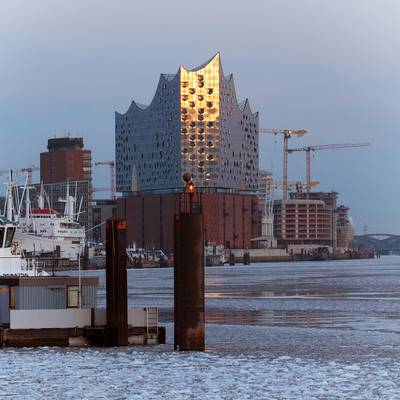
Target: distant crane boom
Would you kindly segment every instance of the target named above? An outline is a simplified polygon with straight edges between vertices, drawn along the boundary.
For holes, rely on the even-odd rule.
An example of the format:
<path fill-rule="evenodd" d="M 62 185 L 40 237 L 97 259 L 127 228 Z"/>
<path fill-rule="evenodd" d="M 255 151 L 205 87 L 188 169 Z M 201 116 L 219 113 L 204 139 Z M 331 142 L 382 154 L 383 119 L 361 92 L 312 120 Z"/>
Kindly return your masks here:
<path fill-rule="evenodd" d="M 102 161 L 98 162 L 95 162 L 95 166 L 108 166 L 110 169 L 110 188 L 112 200 L 116 198 L 116 194 L 115 175 L 115 162 L 113 161 Z"/>
<path fill-rule="evenodd" d="M 303 136 L 307 133 L 307 129 L 297 130 L 286 129 L 264 128 L 259 128 L 259 133 L 264 133 L 278 135 L 283 135 L 284 142 L 283 151 L 283 199 L 287 201 L 288 195 L 288 140 L 293 134 L 299 137 Z"/>
<path fill-rule="evenodd" d="M 23 168 L 12 170 L 15 172 L 20 173 L 27 173 L 27 179 L 28 177 L 27 183 L 28 185 L 32 185 L 32 175 L 34 171 L 39 171 L 40 169 L 40 168 L 34 165 L 31 165 L 31 166 Z M 8 173 L 9 169 L 0 169 L 0 175 L 7 173 Z"/>
<path fill-rule="evenodd" d="M 26 172 L 27 174 L 27 183 L 28 185 L 32 185 L 32 175 L 34 171 L 39 171 L 40 169 L 40 168 L 34 165 L 31 165 L 31 166 L 15 170 L 17 171 L 15 172 Z"/>
<path fill-rule="evenodd" d="M 370 146 L 370 143 L 367 142 L 363 143 L 349 143 L 335 144 L 313 145 L 303 147 L 287 149 L 288 154 L 295 152 L 302 152 L 302 151 L 306 153 L 306 181 L 308 185 L 311 181 L 311 152 L 325 150 L 347 148 L 363 147 Z M 308 193 L 311 189 L 311 187 L 307 186 Z"/>

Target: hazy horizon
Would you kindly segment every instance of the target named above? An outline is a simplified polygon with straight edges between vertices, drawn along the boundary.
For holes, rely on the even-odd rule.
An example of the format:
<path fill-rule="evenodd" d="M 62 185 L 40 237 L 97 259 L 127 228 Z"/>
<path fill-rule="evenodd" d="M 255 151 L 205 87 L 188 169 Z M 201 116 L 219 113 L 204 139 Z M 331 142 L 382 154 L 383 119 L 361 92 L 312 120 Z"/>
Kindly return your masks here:
<path fill-rule="evenodd" d="M 366 222 L 369 232 L 400 233 L 398 176 L 400 172 L 399 148 L 400 64 L 400 2 L 393 0 L 338 0 L 334 2 L 276 0 L 237 2 L 230 1 L 191 3 L 174 0 L 168 2 L 96 1 L 34 1 L 3 0 L 0 4 L 0 88 L 0 133 L 2 148 L 0 168 L 20 168 L 39 163 L 39 152 L 46 150 L 47 138 L 57 135 L 83 136 L 86 147 L 92 150 L 93 162 L 114 159 L 114 111 L 125 112 L 133 99 L 145 104 L 150 102 L 155 92 L 160 73 L 176 73 L 180 64 L 195 68 L 220 51 L 225 74 L 233 73 L 239 100 L 249 98 L 252 110 L 260 112 L 260 127 L 308 129 L 309 133 L 302 139 L 293 138 L 290 145 L 296 147 L 312 144 L 370 142 L 372 147 L 315 152 L 312 162 L 312 179 L 322 182 L 319 189 L 339 191 L 339 203 L 349 206 L 356 230 L 360 234 Z M 281 179 L 282 147 L 281 138 L 260 137 L 260 168 L 273 170 L 276 179 Z M 305 153 L 289 155 L 289 179 L 295 181 L 305 178 Z M 94 167 L 94 185 L 108 186 L 108 169 Z"/>

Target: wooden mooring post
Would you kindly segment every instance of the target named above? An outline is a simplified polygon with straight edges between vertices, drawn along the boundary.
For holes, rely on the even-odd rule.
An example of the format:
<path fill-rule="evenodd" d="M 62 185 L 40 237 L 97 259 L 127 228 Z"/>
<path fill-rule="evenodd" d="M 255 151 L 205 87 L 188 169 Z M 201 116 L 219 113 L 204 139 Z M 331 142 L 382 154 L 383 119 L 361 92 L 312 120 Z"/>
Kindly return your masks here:
<path fill-rule="evenodd" d="M 190 212 L 182 213 L 182 212 L 175 216 L 174 235 L 174 346 L 175 350 L 186 351 L 204 351 L 205 347 L 205 322 L 204 289 L 204 225 L 202 212 Z"/>
<path fill-rule="evenodd" d="M 128 314 L 127 291 L 127 279 L 126 230 L 127 223 L 126 220 L 110 219 L 106 223 L 106 299 L 107 307 L 106 344 L 110 346 L 124 346 L 128 345 Z"/>

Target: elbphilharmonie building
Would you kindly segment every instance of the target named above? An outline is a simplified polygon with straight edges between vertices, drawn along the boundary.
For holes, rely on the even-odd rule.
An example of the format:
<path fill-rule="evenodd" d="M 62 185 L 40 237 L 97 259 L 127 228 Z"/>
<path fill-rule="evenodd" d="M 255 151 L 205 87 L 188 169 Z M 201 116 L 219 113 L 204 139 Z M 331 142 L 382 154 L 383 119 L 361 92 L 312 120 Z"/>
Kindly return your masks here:
<path fill-rule="evenodd" d="M 258 113 L 253 113 L 247 100 L 238 104 L 232 75 L 224 76 L 219 53 L 198 68 L 190 69 L 181 66 L 176 74 L 161 74 L 155 95 L 150 105 L 145 106 L 133 101 L 125 114 L 115 114 L 116 154 L 116 176 L 117 190 L 127 195 L 133 192 L 165 193 L 177 191 L 183 185 L 182 174 L 189 171 L 198 188 L 215 188 L 245 191 L 257 190 L 258 180 Z"/>

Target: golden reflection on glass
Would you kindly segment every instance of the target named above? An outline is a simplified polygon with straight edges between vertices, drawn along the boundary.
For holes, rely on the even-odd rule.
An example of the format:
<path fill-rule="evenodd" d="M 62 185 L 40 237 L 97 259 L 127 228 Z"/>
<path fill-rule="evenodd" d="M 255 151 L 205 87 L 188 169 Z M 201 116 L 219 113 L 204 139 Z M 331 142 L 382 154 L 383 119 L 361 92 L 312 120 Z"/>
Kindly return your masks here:
<path fill-rule="evenodd" d="M 220 95 L 220 80 L 221 76 L 220 57 L 218 53 L 207 65 L 200 69 L 191 71 L 180 66 L 180 87 L 181 125 L 181 147 L 187 150 L 182 156 L 182 162 L 194 178 L 196 183 L 200 185 L 209 184 L 217 179 L 216 162 L 219 139 Z M 194 140 L 186 134 L 189 128 L 196 129 L 199 134 Z M 207 146 L 204 147 L 204 138 L 203 134 L 207 136 Z M 201 157 L 196 163 L 192 162 L 199 157 Z"/>

